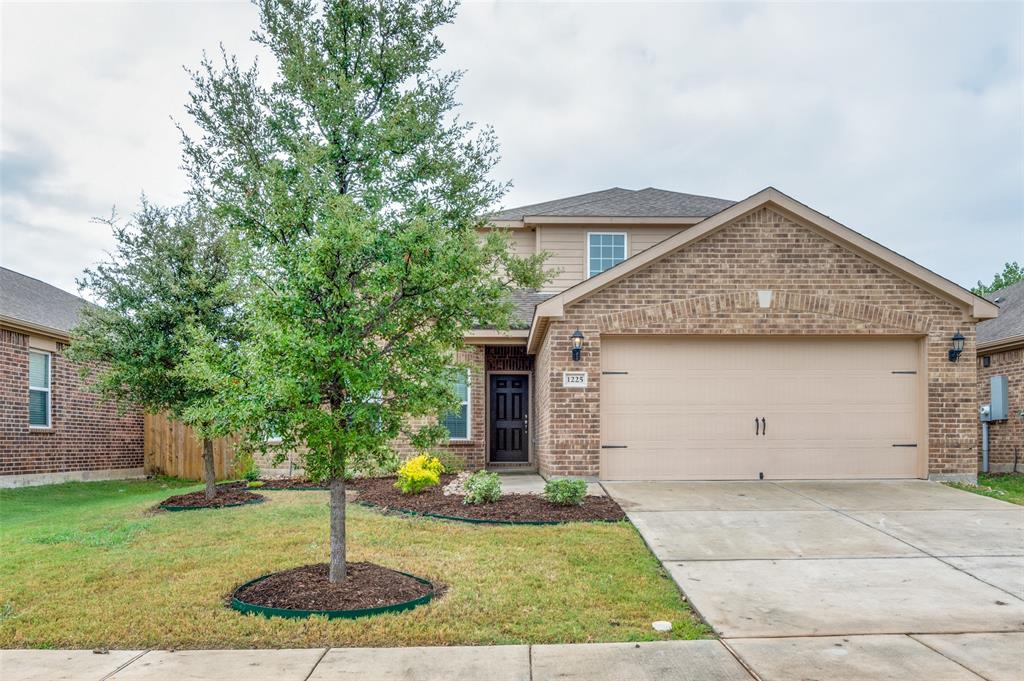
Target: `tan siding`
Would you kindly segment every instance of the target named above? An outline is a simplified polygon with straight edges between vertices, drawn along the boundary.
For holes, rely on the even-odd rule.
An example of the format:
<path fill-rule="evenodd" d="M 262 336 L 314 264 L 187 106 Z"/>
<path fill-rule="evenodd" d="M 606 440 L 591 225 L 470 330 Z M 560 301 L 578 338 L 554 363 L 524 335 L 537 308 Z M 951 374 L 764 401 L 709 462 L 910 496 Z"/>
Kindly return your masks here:
<path fill-rule="evenodd" d="M 536 254 L 536 233 L 534 229 L 530 228 L 525 228 L 521 229 L 512 229 L 506 230 L 511 238 L 512 248 L 514 253 L 519 256 L 530 256 Z M 480 235 L 487 231 L 484 227 L 477 230 Z"/>
<path fill-rule="evenodd" d="M 551 292 L 559 292 L 584 280 L 586 263 L 586 241 L 588 232 L 609 232 L 626 234 L 630 257 L 637 254 L 681 230 L 679 225 L 574 225 L 541 225 L 537 227 L 537 249 L 551 253 L 547 263 L 548 268 L 562 270 L 544 289 Z"/>
<path fill-rule="evenodd" d="M 665 239 L 683 230 L 678 226 L 670 225 L 666 226 L 660 225 L 639 225 L 629 229 L 629 250 L 631 256 L 636 255 Z"/>

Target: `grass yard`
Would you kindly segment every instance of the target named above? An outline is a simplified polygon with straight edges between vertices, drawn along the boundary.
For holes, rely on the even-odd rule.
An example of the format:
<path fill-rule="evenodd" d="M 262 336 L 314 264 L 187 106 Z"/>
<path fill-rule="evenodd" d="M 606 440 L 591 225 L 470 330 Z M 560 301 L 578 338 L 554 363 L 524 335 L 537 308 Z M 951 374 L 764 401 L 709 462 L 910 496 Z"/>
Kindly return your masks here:
<path fill-rule="evenodd" d="M 978 473 L 978 486 L 960 483 L 948 483 L 953 487 L 978 494 L 991 497 L 1019 505 L 1024 505 L 1024 473 L 1014 473 L 990 474 Z"/>
<path fill-rule="evenodd" d="M 383 515 L 349 504 L 349 560 L 368 560 L 446 584 L 448 592 L 437 601 L 412 611 L 356 620 L 284 620 L 242 615 L 225 607 L 225 597 L 239 584 L 264 573 L 327 559 L 328 506 L 326 492 L 266 492 L 268 503 L 236 508 L 153 514 L 147 510 L 168 495 L 199 489 L 198 485 L 172 480 L 77 483 L 0 492 L 0 647 L 160 648 L 386 646 L 655 640 L 665 638 L 700 638 L 708 635 L 629 523 L 531 527 L 489 527 Z M 668 635 L 652 631 L 651 621 L 665 619 L 676 625 Z"/>

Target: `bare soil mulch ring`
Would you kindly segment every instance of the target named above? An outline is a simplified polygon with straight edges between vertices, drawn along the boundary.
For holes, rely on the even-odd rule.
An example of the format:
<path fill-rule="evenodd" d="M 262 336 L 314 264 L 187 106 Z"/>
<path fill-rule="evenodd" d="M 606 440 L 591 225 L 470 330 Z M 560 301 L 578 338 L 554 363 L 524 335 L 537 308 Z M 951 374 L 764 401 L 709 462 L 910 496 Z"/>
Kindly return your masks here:
<path fill-rule="evenodd" d="M 307 490 L 326 491 L 329 489 L 322 483 L 314 482 L 304 478 L 269 478 L 260 480 L 263 484 L 258 488 L 262 490 Z"/>
<path fill-rule="evenodd" d="M 363 504 L 400 512 L 425 515 L 472 522 L 503 524 L 555 524 L 592 521 L 615 522 L 625 519 L 625 514 L 616 502 L 607 496 L 586 496 L 581 506 L 563 506 L 550 503 L 540 495 L 524 494 L 505 494 L 497 502 L 474 505 L 464 504 L 462 495 L 444 495 L 442 489 L 454 476 L 446 475 L 438 485 L 416 495 L 403 495 L 394 487 L 395 477 L 357 479 L 348 485 L 358 490 L 358 501 Z"/>
<path fill-rule="evenodd" d="M 325 563 L 307 565 L 268 575 L 241 585 L 231 596 L 231 607 L 237 610 L 271 616 L 294 617 L 307 617 L 311 615 L 325 615 L 330 618 L 343 617 L 356 617 L 407 610 L 430 601 L 435 596 L 435 587 L 429 581 L 375 564 L 366 562 L 351 562 L 346 564 L 347 579 L 337 584 L 329 582 L 329 566 Z"/>
<path fill-rule="evenodd" d="M 213 499 L 206 499 L 205 490 L 170 497 L 164 500 L 155 509 L 174 511 L 197 509 L 222 508 L 264 502 L 265 497 L 247 490 L 245 483 L 236 482 L 216 485 L 217 494 Z"/>

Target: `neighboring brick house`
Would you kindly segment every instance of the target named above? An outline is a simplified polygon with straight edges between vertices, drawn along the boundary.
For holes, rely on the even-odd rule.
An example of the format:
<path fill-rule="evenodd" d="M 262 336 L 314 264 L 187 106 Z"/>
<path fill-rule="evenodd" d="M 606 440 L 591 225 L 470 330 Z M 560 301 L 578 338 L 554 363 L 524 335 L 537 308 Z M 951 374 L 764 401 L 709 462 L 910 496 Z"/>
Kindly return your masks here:
<path fill-rule="evenodd" d="M 740 202 L 652 189 L 634 191 L 617 188 L 494 213 L 488 229 L 508 229 L 518 253 L 548 252 L 556 274 L 547 289 L 517 293 L 518 328 L 508 331 L 481 329 L 468 333 L 470 375 L 465 409 L 445 420 L 455 436 L 448 447 L 464 454 L 472 465 L 498 469 L 536 469 L 546 476 L 591 476 L 606 479 L 912 478 L 973 480 L 977 472 L 975 324 L 996 317 L 998 307 L 769 187 Z M 961 342 L 955 362 L 949 351 Z"/>
<path fill-rule="evenodd" d="M 991 398 L 990 391 L 991 377 L 1000 375 L 1008 377 L 1008 420 L 989 423 L 989 463 L 991 472 L 1024 471 L 1024 282 L 1019 282 L 985 297 L 1000 307 L 998 318 L 979 323 L 977 327 L 977 368 L 978 372 L 977 405 L 989 404 Z M 978 449 L 980 463 L 982 430 L 979 421 L 978 430 Z"/>
<path fill-rule="evenodd" d="M 69 333 L 86 301 L 55 287 L 5 268 L 0 268 L 0 487 L 40 484 L 78 480 L 118 479 L 143 476 L 143 416 L 138 410 L 121 415 L 115 406 L 101 400 L 89 390 L 79 374 L 78 367 L 65 360 L 64 351 L 70 341 Z"/>

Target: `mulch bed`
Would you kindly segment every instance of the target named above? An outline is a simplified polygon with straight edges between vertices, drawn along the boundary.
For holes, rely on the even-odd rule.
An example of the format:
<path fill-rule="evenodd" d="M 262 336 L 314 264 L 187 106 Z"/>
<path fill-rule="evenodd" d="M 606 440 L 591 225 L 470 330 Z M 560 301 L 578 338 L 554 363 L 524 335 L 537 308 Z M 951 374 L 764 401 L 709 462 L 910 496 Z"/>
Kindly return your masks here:
<path fill-rule="evenodd" d="M 204 490 L 170 497 L 162 501 L 156 508 L 163 509 L 168 507 L 181 508 L 219 508 L 263 501 L 265 497 L 247 490 L 246 483 L 240 482 L 234 482 L 216 485 L 217 495 L 211 500 L 206 499 Z"/>
<path fill-rule="evenodd" d="M 304 478 L 272 478 L 259 480 L 264 484 L 257 489 L 268 490 L 325 490 L 329 489 L 322 483 L 316 483 Z"/>
<path fill-rule="evenodd" d="M 531 523 L 536 522 L 620 521 L 626 518 L 625 514 L 616 502 L 607 496 L 586 496 L 581 506 L 561 506 L 550 503 L 540 495 L 524 494 L 504 494 L 497 502 L 474 505 L 463 504 L 463 497 L 459 495 L 444 496 L 442 489 L 454 476 L 442 476 L 441 484 L 416 495 L 403 495 L 394 487 L 395 477 L 358 479 L 348 484 L 359 491 L 357 501 L 390 510 L 439 515 L 478 521 Z"/>
<path fill-rule="evenodd" d="M 330 611 L 375 608 L 400 604 L 425 596 L 433 591 L 430 586 L 408 575 L 369 562 L 348 562 L 346 579 L 337 585 L 329 581 L 329 566 L 325 563 L 307 565 L 276 573 L 264 579 L 241 587 L 234 593 L 234 597 L 246 604 L 285 609 Z"/>

